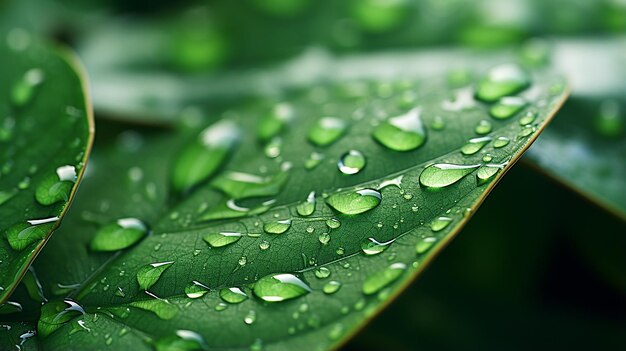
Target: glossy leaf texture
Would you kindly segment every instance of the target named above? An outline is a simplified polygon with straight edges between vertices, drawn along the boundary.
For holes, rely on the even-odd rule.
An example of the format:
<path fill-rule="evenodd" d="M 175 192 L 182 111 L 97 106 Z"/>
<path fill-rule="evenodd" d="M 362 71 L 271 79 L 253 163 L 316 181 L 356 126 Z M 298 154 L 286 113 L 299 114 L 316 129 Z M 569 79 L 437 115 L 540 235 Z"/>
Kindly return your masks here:
<path fill-rule="evenodd" d="M 332 84 L 322 83 L 285 92 L 280 99 L 262 99 L 206 115 L 196 110 L 197 119 L 185 119 L 175 131 L 108 127 L 109 135 L 100 138 L 89 166 L 94 168 L 82 186 L 75 209 L 38 260 L 35 269 L 48 301 L 42 308 L 38 323 L 38 340 L 45 348 L 184 349 L 283 350 L 336 348 L 394 298 L 455 235 L 499 179 L 533 141 L 563 101 L 567 92 L 563 80 L 547 71 L 526 72 L 531 85 L 520 84 L 510 93 L 525 101 L 524 108 L 504 118 L 491 117 L 492 104 L 473 99 L 476 84 L 487 72 L 471 71 L 476 80 L 451 85 L 448 75 L 397 80 L 361 80 Z M 111 227 L 130 217 L 146 226 L 134 227 L 123 249 L 109 252 L 103 231 L 116 240 L 123 234 Z M 486 138 L 488 142 L 466 149 L 477 138 Z M 520 119 L 533 115 L 532 123 L 520 125 Z M 496 70 L 517 70 L 518 66 L 504 65 Z M 137 240 L 139 228 L 150 228 Z M 20 313 L 6 317 L 20 321 Z M 490 125 L 487 133 L 476 126 Z"/>
<path fill-rule="evenodd" d="M 623 54 L 626 49 L 626 38 L 621 37 L 607 40 L 572 41 L 560 44 L 555 64 L 563 69 L 572 82 L 572 97 L 565 105 L 555 122 L 529 151 L 527 158 L 548 174 L 622 218 L 626 220 L 626 130 L 626 68 L 626 59 Z M 590 69 L 594 70 L 595 74 L 588 75 Z"/>
<path fill-rule="evenodd" d="M 0 47 L 2 81 L 0 85 L 0 96 L 4 97 L 0 103 L 0 219 L 2 234 L 0 242 L 0 302 L 6 300 L 65 213 L 82 176 L 85 162 L 92 142 L 93 124 L 90 102 L 84 85 L 84 76 L 79 65 L 73 55 L 63 50 L 34 42 L 26 31 L 9 32 Z"/>

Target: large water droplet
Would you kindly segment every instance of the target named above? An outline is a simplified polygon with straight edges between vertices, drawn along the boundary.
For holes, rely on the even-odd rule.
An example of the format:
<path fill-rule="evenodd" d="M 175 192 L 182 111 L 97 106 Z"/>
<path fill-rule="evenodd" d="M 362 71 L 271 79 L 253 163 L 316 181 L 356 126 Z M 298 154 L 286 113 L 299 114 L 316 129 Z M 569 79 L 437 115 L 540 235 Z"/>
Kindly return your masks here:
<path fill-rule="evenodd" d="M 19 251 L 23 250 L 33 243 L 44 239 L 54 226 L 59 219 L 58 217 L 50 217 L 50 218 L 31 220 L 24 222 L 14 224 L 6 230 L 6 236 L 10 246 L 14 250 Z"/>
<path fill-rule="evenodd" d="M 434 232 L 438 232 L 446 228 L 452 222 L 452 218 L 443 216 L 437 218 L 431 222 L 430 226 L 432 231 Z"/>
<path fill-rule="evenodd" d="M 380 242 L 373 238 L 368 238 L 362 242 L 361 247 L 362 250 L 366 255 L 370 256 L 379 254 L 385 251 L 390 245 L 394 240 L 386 241 L 388 242 Z"/>
<path fill-rule="evenodd" d="M 140 300 L 129 303 L 130 306 L 145 310 L 153 313 L 161 319 L 165 320 L 169 320 L 176 316 L 179 310 L 177 306 L 164 299 L 158 298 L 152 294 L 153 299 L 145 300 Z"/>
<path fill-rule="evenodd" d="M 38 86 L 41 85 L 45 77 L 44 73 L 41 69 L 35 68 L 27 71 L 22 78 L 15 83 L 12 88 L 11 93 L 11 100 L 14 105 L 18 107 L 24 106 L 26 104 L 31 101 L 34 96 Z"/>
<path fill-rule="evenodd" d="M 203 296 L 207 293 L 208 293 L 210 289 L 205 285 L 197 281 L 193 281 L 185 287 L 185 293 L 187 297 L 194 299 L 199 298 Z"/>
<path fill-rule="evenodd" d="M 528 104 L 526 100 L 520 97 L 504 97 L 501 99 L 490 108 L 489 112 L 492 117 L 500 120 L 509 118 L 521 111 Z"/>
<path fill-rule="evenodd" d="M 305 283 L 293 274 L 273 274 L 262 278 L 257 282 L 255 284 L 253 290 L 256 296 L 267 302 L 278 302 L 291 299 L 296 298 L 309 293 L 311 290 Z"/>
<path fill-rule="evenodd" d="M 271 112 L 260 119 L 257 129 L 257 136 L 262 141 L 266 141 L 271 139 L 280 134 L 287 124 L 294 116 L 293 107 L 286 103 L 280 103 L 275 105 Z"/>
<path fill-rule="evenodd" d="M 406 269 L 406 265 L 402 263 L 395 263 L 381 271 L 376 272 L 367 277 L 364 282 L 362 288 L 363 293 L 367 295 L 371 295 L 376 293 L 389 285 L 399 278 L 403 274 Z"/>
<path fill-rule="evenodd" d="M 337 292 L 341 287 L 342 285 L 340 282 L 336 281 L 329 281 L 329 282 L 325 284 L 322 288 L 323 292 L 326 294 L 333 294 Z"/>
<path fill-rule="evenodd" d="M 350 150 L 342 155 L 339 160 L 337 166 L 341 173 L 350 175 L 355 174 L 359 172 L 364 168 L 366 164 L 366 160 L 364 155 L 360 152 L 356 150 Z"/>
<path fill-rule="evenodd" d="M 195 332 L 188 330 L 177 330 L 175 334 L 173 335 L 163 337 L 155 341 L 153 345 L 156 351 L 190 351 L 209 350 L 202 336 Z"/>
<path fill-rule="evenodd" d="M 420 116 L 421 112 L 421 108 L 415 108 L 403 115 L 397 116 L 388 119 L 375 128 L 373 135 L 374 139 L 388 148 L 397 151 L 408 151 L 413 150 L 423 145 L 426 140 L 426 131 L 423 126 Z"/>
<path fill-rule="evenodd" d="M 425 168 L 420 175 L 419 181 L 423 186 L 437 188 L 449 186 L 457 182 L 480 166 L 481 165 L 466 165 L 444 164 L 434 164 Z"/>
<path fill-rule="evenodd" d="M 68 201 L 71 190 L 77 178 L 75 167 L 67 165 L 57 168 L 55 173 L 49 175 L 42 179 L 38 185 L 35 192 L 35 197 L 38 202 L 43 205 L 50 205 L 60 201 Z"/>
<path fill-rule="evenodd" d="M 184 191 L 190 188 L 213 175 L 228 157 L 239 141 L 241 134 L 239 127 L 233 121 L 222 120 L 208 127 L 201 132 L 198 137 L 186 146 L 179 154 L 175 162 L 172 177 L 172 183 L 174 188 L 178 191 Z"/>
<path fill-rule="evenodd" d="M 301 216 L 309 216 L 315 211 L 316 203 L 315 192 L 313 191 L 311 192 L 310 192 L 305 201 L 304 201 L 297 205 L 296 209 L 298 214 Z"/>
<path fill-rule="evenodd" d="M 263 227 L 264 231 L 270 234 L 281 234 L 287 231 L 290 227 L 292 222 L 289 218 L 285 220 L 281 220 L 272 222 L 265 223 Z"/>
<path fill-rule="evenodd" d="M 139 269 L 136 275 L 136 279 L 139 284 L 140 289 L 147 290 L 151 288 L 159 279 L 164 271 L 170 267 L 174 262 L 169 260 L 168 262 L 164 262 L 152 263 L 144 266 Z"/>
<path fill-rule="evenodd" d="M 85 314 L 84 309 L 77 303 L 71 300 L 67 299 L 63 301 L 55 301 L 44 304 L 41 309 L 41 315 L 38 324 L 38 332 L 41 337 L 47 336 L 74 318 Z"/>
<path fill-rule="evenodd" d="M 488 102 L 493 102 L 503 97 L 515 94 L 525 89 L 530 86 L 530 76 L 520 66 L 513 64 L 504 64 L 492 68 L 480 81 L 477 86 L 476 93 L 476 97 L 481 100 Z"/>
<path fill-rule="evenodd" d="M 336 141 L 346 132 L 348 125 L 344 120 L 333 117 L 324 117 L 317 121 L 317 122 L 309 132 L 308 137 L 309 141 L 318 146 L 326 146 Z"/>
<path fill-rule="evenodd" d="M 223 232 L 212 232 L 208 233 L 203 236 L 203 240 L 209 244 L 210 246 L 215 248 L 222 247 L 232 244 L 238 241 L 242 237 L 242 233 L 238 232 L 229 232 L 225 231 Z"/>
<path fill-rule="evenodd" d="M 336 193 L 328 197 L 326 201 L 332 208 L 344 214 L 351 215 L 363 213 L 373 209 L 379 205 L 382 199 L 380 192 L 372 189 L 364 189 L 360 190 Z"/>
<path fill-rule="evenodd" d="M 242 290 L 239 288 L 233 287 L 231 288 L 225 288 L 220 290 L 219 294 L 221 299 L 228 303 L 233 304 L 237 304 L 242 302 L 248 299 L 248 295 Z"/>
<path fill-rule="evenodd" d="M 147 227 L 141 220 L 134 218 L 124 218 L 118 220 L 99 229 L 91 240 L 90 244 L 90 248 L 95 251 L 117 251 L 128 247 L 134 244 L 147 234 L 148 230 Z"/>
<path fill-rule="evenodd" d="M 481 137 L 477 138 L 473 138 L 468 141 L 461 149 L 461 153 L 464 155 L 472 155 L 478 152 L 479 151 L 487 144 L 492 140 L 491 137 Z"/>

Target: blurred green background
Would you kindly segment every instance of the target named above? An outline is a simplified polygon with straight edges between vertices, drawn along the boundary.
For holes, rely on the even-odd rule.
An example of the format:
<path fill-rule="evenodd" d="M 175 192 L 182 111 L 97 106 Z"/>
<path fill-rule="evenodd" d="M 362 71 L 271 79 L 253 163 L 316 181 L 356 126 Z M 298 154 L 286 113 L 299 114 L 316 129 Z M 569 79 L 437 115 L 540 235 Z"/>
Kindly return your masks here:
<path fill-rule="evenodd" d="M 18 40 L 26 33 L 34 33 L 68 44 L 76 49 L 92 77 L 97 118 L 114 118 L 162 126 L 177 118 L 192 92 L 175 90 L 197 77 L 221 79 L 232 76 L 245 77 L 298 59 L 314 60 L 320 56 L 306 54 L 313 49 L 334 57 L 390 52 L 417 52 L 461 47 L 471 51 L 514 50 L 533 63 L 542 64 L 556 51 L 556 67 L 571 75 L 573 90 L 571 100 L 522 163 L 509 173 L 461 234 L 408 290 L 344 348 L 348 350 L 445 350 L 468 349 L 492 350 L 546 347 L 562 349 L 623 349 L 626 344 L 626 231 L 624 201 L 626 194 L 626 143 L 624 115 L 626 96 L 626 0 L 453 0 L 449 1 L 373 0 L 221 0 L 207 1 L 47 0 L 0 0 L 0 31 L 9 33 L 9 40 Z M 577 159 L 581 153 L 541 146 L 550 142 L 562 145 L 571 140 L 579 140 L 583 153 L 600 164 Z M 155 83 L 171 101 L 143 97 L 141 90 Z M 546 175 L 556 177 L 612 211 L 592 203 Z M 612 119 L 598 119 L 607 100 L 616 106 Z M 201 94 L 197 98 L 210 107 L 221 103 Z M 545 165 L 544 160 L 561 159 L 564 164 Z M 577 50 L 567 50 L 579 42 L 587 43 Z M 129 100 L 119 101 L 119 93 L 130 95 Z M 586 162 L 587 167 L 571 168 L 578 162 Z"/>

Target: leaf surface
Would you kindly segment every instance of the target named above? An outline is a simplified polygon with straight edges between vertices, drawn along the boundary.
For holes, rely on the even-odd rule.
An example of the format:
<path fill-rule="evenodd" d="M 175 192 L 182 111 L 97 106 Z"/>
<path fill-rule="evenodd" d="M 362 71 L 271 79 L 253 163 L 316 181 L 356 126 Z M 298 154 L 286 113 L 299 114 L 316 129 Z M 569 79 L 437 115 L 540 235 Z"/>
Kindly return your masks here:
<path fill-rule="evenodd" d="M 8 44 L 0 44 L 0 53 L 3 64 L 0 68 L 3 78 L 0 84 L 0 95 L 5 97 L 0 105 L 0 162 L 2 169 L 0 180 L 0 219 L 3 235 L 0 246 L 0 302 L 6 300 L 65 213 L 82 176 L 84 164 L 91 145 L 93 130 L 92 112 L 83 83 L 83 75 L 74 57 L 65 51 L 34 43 L 25 31 L 8 35 Z"/>
<path fill-rule="evenodd" d="M 36 271 L 50 302 L 44 306 L 38 323 L 41 342 L 51 349 L 62 347 L 140 349 L 168 347 L 283 350 L 336 348 L 397 295 L 460 229 L 496 182 L 530 144 L 565 98 L 564 81 L 548 72 L 532 72 L 530 88 L 516 92 L 528 102 L 522 110 L 505 119 L 489 117 L 491 105 L 475 100 L 471 82 L 452 88 L 446 75 L 398 80 L 345 81 L 339 84 L 319 84 L 286 92 L 279 101 L 263 99 L 228 109 L 220 114 L 188 120 L 175 131 L 109 128 L 109 135 L 96 141 L 97 149 L 89 166 L 94 168 L 80 192 L 76 208 L 37 262 Z M 141 240 L 119 251 L 94 251 L 91 241 L 112 224 L 133 217 L 151 229 Z M 489 124 L 490 131 L 478 136 L 476 126 Z M 519 120 L 530 113 L 535 119 L 521 127 Z M 196 163 L 190 155 L 215 161 Z"/>

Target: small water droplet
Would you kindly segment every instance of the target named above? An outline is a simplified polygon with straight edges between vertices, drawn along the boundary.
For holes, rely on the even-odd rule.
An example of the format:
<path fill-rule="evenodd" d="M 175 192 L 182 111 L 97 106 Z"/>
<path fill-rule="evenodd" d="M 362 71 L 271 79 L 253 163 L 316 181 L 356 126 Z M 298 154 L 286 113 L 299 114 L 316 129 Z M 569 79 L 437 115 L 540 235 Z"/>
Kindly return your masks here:
<path fill-rule="evenodd" d="M 238 304 L 248 299 L 248 295 L 240 288 L 234 287 L 229 288 L 225 288 L 220 290 L 219 294 L 221 299 L 226 302 L 230 304 Z"/>
<path fill-rule="evenodd" d="M 160 262 L 148 264 L 144 266 L 139 269 L 136 275 L 137 281 L 139 284 L 141 290 L 147 290 L 151 288 L 159 279 L 165 270 L 169 268 L 174 262 L 172 261 L 165 262 Z"/>
<path fill-rule="evenodd" d="M 246 265 L 247 261 L 247 260 L 246 256 L 241 256 L 238 261 L 239 266 L 243 266 L 242 267 Z"/>
<path fill-rule="evenodd" d="M 341 222 L 337 219 L 335 218 L 331 218 L 327 220 L 326 221 L 326 225 L 331 229 L 335 229 L 340 227 L 341 226 Z"/>
<path fill-rule="evenodd" d="M 41 308 L 41 315 L 38 324 L 38 335 L 42 337 L 46 337 L 56 330 L 60 328 L 65 324 L 77 317 L 85 314 L 84 308 L 72 300 L 66 299 L 62 301 L 54 301 L 44 304 Z"/>
<path fill-rule="evenodd" d="M 493 102 L 505 96 L 509 96 L 517 93 L 529 87 L 531 83 L 529 75 L 520 66 L 513 64 L 503 64 L 492 68 L 487 73 L 479 82 L 476 89 L 476 97 L 481 100 L 488 102 Z"/>
<path fill-rule="evenodd" d="M 264 224 L 263 228 L 266 233 L 273 234 L 280 234 L 285 233 L 290 227 L 292 222 L 289 218 L 284 220 L 275 221 L 271 222 L 268 222 Z"/>
<path fill-rule="evenodd" d="M 269 302 L 278 302 L 291 299 L 296 298 L 309 293 L 311 290 L 305 283 L 293 274 L 273 274 L 264 277 L 255 283 L 253 290 L 256 295 L 263 300 Z"/>
<path fill-rule="evenodd" d="M 382 270 L 374 273 L 367 277 L 363 283 L 362 290 L 365 295 L 371 295 L 376 293 L 388 286 L 399 278 L 403 274 L 406 269 L 406 265 L 402 263 L 395 263 Z"/>
<path fill-rule="evenodd" d="M 505 137 L 498 137 L 494 142 L 494 148 L 500 148 L 504 147 L 509 144 L 510 140 L 509 138 Z"/>
<path fill-rule="evenodd" d="M 11 102 L 17 107 L 22 107 L 32 100 L 36 92 L 38 86 L 42 84 L 45 78 L 44 72 L 38 68 L 34 68 L 27 71 L 13 86 L 11 92 Z"/>
<path fill-rule="evenodd" d="M 435 116 L 431 124 L 431 127 L 433 130 L 440 131 L 444 129 L 445 129 L 445 122 L 443 118 L 441 116 L 437 115 L 438 116 Z"/>
<path fill-rule="evenodd" d="M 342 285 L 340 282 L 336 281 L 329 281 L 322 287 L 322 291 L 326 294 L 333 294 L 337 292 L 341 287 Z"/>
<path fill-rule="evenodd" d="M 90 242 L 90 248 L 95 251 L 115 251 L 127 248 L 136 243 L 148 233 L 148 228 L 141 220 L 134 218 L 123 218 L 100 228 Z"/>
<path fill-rule="evenodd" d="M 253 324 L 256 320 L 256 313 L 254 310 L 250 310 L 246 315 L 244 318 L 244 323 L 248 325 L 249 325 Z"/>
<path fill-rule="evenodd" d="M 324 245 L 328 244 L 330 242 L 331 238 L 330 234 L 328 233 L 321 233 L 318 237 L 319 242 Z"/>
<path fill-rule="evenodd" d="M 154 348 L 158 351 L 189 351 L 208 350 L 208 347 L 200 334 L 189 330 L 177 330 L 175 334 L 163 337 L 154 342 Z"/>
<path fill-rule="evenodd" d="M 311 191 L 307 197 L 306 200 L 297 205 L 296 210 L 299 215 L 304 217 L 309 216 L 315 211 L 316 203 L 315 192 Z"/>
<path fill-rule="evenodd" d="M 417 244 L 416 245 L 416 253 L 418 254 L 422 254 L 428 251 L 433 245 L 436 241 L 437 239 L 434 237 L 427 237 L 423 238 L 420 238 Z"/>
<path fill-rule="evenodd" d="M 257 127 L 257 136 L 262 141 L 266 141 L 272 139 L 283 131 L 288 122 L 292 120 L 295 114 L 292 106 L 287 103 L 280 103 L 275 105 L 270 113 L 265 115 L 261 118 Z"/>
<path fill-rule="evenodd" d="M 361 248 L 364 254 L 370 256 L 379 254 L 385 251 L 390 245 L 394 240 L 392 240 L 385 242 L 380 242 L 375 239 L 370 237 L 363 241 L 361 245 Z"/>
<path fill-rule="evenodd" d="M 330 276 L 331 274 L 331 272 L 328 268 L 324 267 L 320 267 L 315 270 L 315 276 L 320 279 L 324 279 Z"/>
<path fill-rule="evenodd" d="M 364 155 L 360 152 L 356 150 L 350 150 L 342 155 L 339 160 L 337 166 L 341 173 L 349 175 L 355 174 L 359 172 L 364 168 L 366 164 L 366 160 Z"/>
<path fill-rule="evenodd" d="M 452 218 L 451 218 L 443 216 L 432 221 L 430 226 L 432 231 L 434 232 L 438 232 L 444 229 L 452 222 Z"/>
<path fill-rule="evenodd" d="M 481 137 L 477 138 L 473 138 L 468 141 L 461 149 L 461 153 L 464 155 L 472 155 L 478 152 L 479 151 L 487 144 L 492 140 L 491 137 Z"/>
<path fill-rule="evenodd" d="M 38 202 L 43 205 L 50 205 L 62 201 L 68 201 L 71 190 L 77 178 L 76 171 L 74 166 L 67 165 L 56 168 L 55 173 L 50 174 L 41 180 L 36 189 L 35 193 L 35 197 Z"/>
<path fill-rule="evenodd" d="M 487 120 L 481 120 L 476 126 L 474 130 L 476 134 L 483 135 L 490 133 L 492 130 L 492 123 Z"/>
<path fill-rule="evenodd" d="M 267 240 L 263 240 L 259 245 L 259 247 L 261 250 L 265 250 L 269 249 L 270 245 L 270 244 Z"/>
<path fill-rule="evenodd" d="M 238 241 L 242 237 L 242 233 L 238 232 L 228 232 L 214 232 L 208 233 L 203 236 L 203 240 L 209 244 L 210 246 L 215 248 L 222 247 L 232 244 Z"/>
<path fill-rule="evenodd" d="M 501 120 L 510 118 L 519 112 L 529 104 L 524 98 L 507 96 L 502 98 L 489 109 L 489 113 L 493 118 Z"/>
<path fill-rule="evenodd" d="M 478 170 L 476 174 L 478 184 L 483 184 L 487 182 L 495 176 L 499 171 L 503 169 L 506 163 L 501 164 L 488 164 L 481 166 Z"/>
<path fill-rule="evenodd" d="M 535 112 L 529 111 L 526 113 L 520 118 L 519 123 L 519 124 L 523 126 L 528 125 L 534 122 L 537 116 L 537 113 Z"/>
<path fill-rule="evenodd" d="M 207 293 L 208 293 L 210 289 L 205 285 L 197 281 L 192 281 L 191 283 L 186 286 L 184 290 L 187 297 L 194 299 L 199 298 L 203 296 Z"/>
<path fill-rule="evenodd" d="M 325 117 L 318 120 L 309 133 L 308 136 L 309 141 L 318 146 L 326 146 L 331 144 L 338 140 L 346 131 L 348 126 L 344 120 L 334 117 Z"/>
<path fill-rule="evenodd" d="M 309 156 L 305 162 L 304 167 L 305 165 L 305 169 L 309 170 L 313 169 L 320 164 L 323 159 L 324 159 L 324 155 L 320 153 L 316 152 L 312 152 Z"/>
<path fill-rule="evenodd" d="M 375 128 L 372 135 L 374 139 L 389 149 L 397 151 L 408 151 L 416 149 L 424 144 L 426 140 L 426 131 L 423 126 L 420 116 L 421 112 L 421 108 L 415 108 L 403 115 L 392 117 L 388 119 Z"/>
<path fill-rule="evenodd" d="M 419 180 L 420 184 L 427 187 L 438 188 L 449 186 L 457 182 L 478 168 L 481 165 L 466 165 L 444 164 L 434 164 L 425 168 L 420 175 Z"/>
<path fill-rule="evenodd" d="M 327 204 L 339 212 L 344 214 L 351 215 L 360 214 L 373 209 L 379 205 L 382 199 L 380 192 L 372 189 L 362 189 L 360 190 L 336 193 L 329 196 L 326 200 Z"/>

